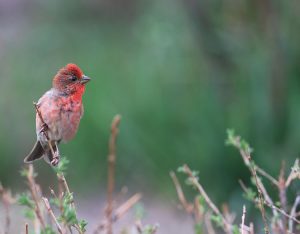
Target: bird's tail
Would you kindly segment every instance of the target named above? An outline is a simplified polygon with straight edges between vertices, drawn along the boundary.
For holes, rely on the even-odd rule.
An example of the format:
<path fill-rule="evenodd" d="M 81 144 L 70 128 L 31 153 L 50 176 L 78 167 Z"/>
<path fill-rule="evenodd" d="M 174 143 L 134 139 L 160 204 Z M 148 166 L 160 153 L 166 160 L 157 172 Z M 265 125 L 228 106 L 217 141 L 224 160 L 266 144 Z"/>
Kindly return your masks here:
<path fill-rule="evenodd" d="M 30 163 L 43 157 L 44 157 L 44 159 L 47 163 L 51 164 L 53 157 L 52 153 L 48 144 L 42 145 L 40 141 L 36 141 L 36 142 L 33 148 L 29 154 L 25 157 L 24 162 L 25 163 Z M 53 142 L 51 142 L 52 148 L 55 153 L 57 150 L 56 144 Z"/>
<path fill-rule="evenodd" d="M 36 142 L 33 148 L 29 154 L 25 157 L 24 162 L 25 163 L 30 163 L 35 160 L 39 159 L 44 155 L 45 151 L 43 147 L 40 142 L 41 141 L 36 141 Z"/>

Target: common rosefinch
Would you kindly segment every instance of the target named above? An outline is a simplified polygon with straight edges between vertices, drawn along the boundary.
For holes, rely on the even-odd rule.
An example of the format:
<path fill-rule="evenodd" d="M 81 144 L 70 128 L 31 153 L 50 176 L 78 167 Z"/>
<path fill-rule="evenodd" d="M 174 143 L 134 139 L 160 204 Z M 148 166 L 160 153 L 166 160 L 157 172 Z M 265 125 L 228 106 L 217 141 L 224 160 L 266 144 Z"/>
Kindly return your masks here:
<path fill-rule="evenodd" d="M 53 79 L 52 86 L 54 86 L 40 98 L 36 106 L 38 110 L 36 114 L 36 128 L 37 140 L 32 150 L 24 160 L 25 163 L 29 163 L 42 157 L 49 163 L 53 165 L 57 165 L 59 161 L 59 152 L 57 146 L 60 141 L 66 142 L 73 138 L 76 134 L 83 111 L 82 97 L 85 90 L 85 85 L 90 79 L 89 77 L 85 76 L 77 65 L 73 64 L 67 64 L 66 66 L 60 69 Z M 38 112 L 42 115 L 42 120 L 38 113 Z M 52 145 L 53 152 L 51 152 L 51 147 Z"/>

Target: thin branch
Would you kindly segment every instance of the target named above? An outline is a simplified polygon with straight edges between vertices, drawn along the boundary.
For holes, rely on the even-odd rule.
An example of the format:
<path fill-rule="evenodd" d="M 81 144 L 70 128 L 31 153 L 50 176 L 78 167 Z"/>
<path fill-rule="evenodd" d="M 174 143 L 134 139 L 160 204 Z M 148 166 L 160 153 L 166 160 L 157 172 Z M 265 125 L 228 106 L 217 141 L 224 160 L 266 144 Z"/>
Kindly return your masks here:
<path fill-rule="evenodd" d="M 29 232 L 28 227 L 28 223 L 26 223 L 25 226 L 25 234 L 28 234 Z"/>
<path fill-rule="evenodd" d="M 190 168 L 186 165 L 184 165 L 183 168 L 184 172 L 188 175 L 190 179 L 193 184 L 198 190 L 205 200 L 208 205 L 216 215 L 220 217 L 224 226 L 225 231 L 231 233 L 232 227 L 232 226 L 225 218 L 220 211 L 213 202 L 212 202 L 207 194 L 201 185 L 198 181 L 198 180 L 193 174 L 193 173 Z"/>
<path fill-rule="evenodd" d="M 245 205 L 243 205 L 243 212 L 242 217 L 241 230 L 241 234 L 244 234 L 244 225 L 245 221 L 246 209 Z"/>
<path fill-rule="evenodd" d="M 299 160 L 298 157 L 295 161 L 295 162 L 292 168 L 291 167 L 291 171 L 286 181 L 285 186 L 288 187 L 293 180 L 298 178 L 299 180 L 300 178 L 300 171 Z"/>
<path fill-rule="evenodd" d="M 117 208 L 115 213 L 112 217 L 112 222 L 116 222 L 124 216 L 136 203 L 140 200 L 142 196 L 140 193 L 136 193 L 126 201 L 118 208 Z M 94 232 L 95 234 L 100 232 L 105 229 L 107 229 L 108 223 L 108 221 L 107 220 L 103 220 L 105 221 L 101 222 Z"/>
<path fill-rule="evenodd" d="M 177 192 L 178 198 L 186 212 L 189 214 L 193 213 L 194 209 L 194 206 L 192 204 L 188 203 L 186 199 L 181 186 L 177 178 L 175 173 L 172 171 L 171 170 L 170 175 L 171 177 L 175 186 Z"/>
<path fill-rule="evenodd" d="M 254 230 L 254 224 L 251 222 L 249 226 L 250 231 L 249 232 L 250 234 L 254 234 L 255 233 Z"/>
<path fill-rule="evenodd" d="M 208 234 L 214 234 L 216 233 L 212 224 L 211 219 L 211 215 L 212 215 L 210 211 L 208 211 L 205 215 L 204 217 L 204 221 L 207 231 Z"/>
<path fill-rule="evenodd" d="M 291 217 L 295 217 L 296 215 L 296 210 L 298 206 L 300 203 L 300 196 L 299 194 L 296 198 L 292 208 L 290 214 Z M 293 230 L 293 221 L 296 221 L 291 218 L 289 220 L 289 232 L 291 232 L 292 234 Z"/>
<path fill-rule="evenodd" d="M 120 122 L 121 118 L 121 116 L 120 115 L 116 115 L 113 120 L 112 122 L 111 129 L 111 136 L 109 141 L 109 145 L 108 166 L 108 175 L 107 196 L 107 206 L 105 214 L 106 214 L 107 224 L 107 232 L 108 234 L 112 234 L 112 226 L 113 220 L 112 222 L 113 202 L 113 194 L 115 183 L 115 173 L 116 153 L 116 139 L 119 131 L 118 126 Z"/>
<path fill-rule="evenodd" d="M 257 172 L 258 168 L 253 161 L 250 153 L 251 151 L 250 147 L 245 147 L 248 149 L 244 149 L 246 148 L 242 146 L 240 137 L 238 136 L 239 137 L 234 137 L 233 141 L 231 143 L 239 150 L 240 154 L 243 159 L 246 166 L 247 166 L 251 173 L 255 181 L 255 184 L 257 189 L 259 200 L 259 209 L 260 209 L 265 229 L 265 234 L 270 234 L 269 229 L 267 221 L 266 216 L 264 205 L 264 200 L 261 184 L 263 183 L 258 183 L 261 181 L 258 179 Z"/>
<path fill-rule="evenodd" d="M 273 177 L 261 168 L 259 166 L 255 165 L 255 168 L 257 172 L 266 178 L 271 182 L 277 187 L 279 186 L 279 182 Z"/>
<path fill-rule="evenodd" d="M 285 211 L 278 207 L 274 205 L 269 203 L 266 201 L 264 201 L 264 204 L 270 208 L 277 211 L 281 214 L 299 224 L 300 224 L 300 220 L 296 219 L 296 216 L 292 216 L 286 213 Z M 241 186 L 245 193 L 249 192 L 248 191 L 248 189 L 245 185 L 240 179 L 239 181 Z M 254 200 L 253 201 L 254 203 L 258 203 Z"/>
<path fill-rule="evenodd" d="M 285 163 L 283 160 L 282 163 L 279 176 L 278 181 L 279 198 L 282 210 L 286 212 L 287 210 L 287 198 L 285 182 Z M 280 228 L 282 233 L 284 233 L 287 225 L 287 220 L 285 216 L 283 215 L 281 215 L 281 224 L 282 224 Z"/>
<path fill-rule="evenodd" d="M 5 219 L 4 230 L 4 234 L 8 234 L 11 222 L 10 213 L 10 206 L 13 202 L 14 204 L 14 199 L 13 199 L 9 190 L 4 189 L 4 188 L 0 182 L 0 195 L 2 199 L 3 204 L 5 212 Z"/>
<path fill-rule="evenodd" d="M 118 208 L 113 216 L 113 221 L 115 222 L 119 220 L 121 218 L 142 198 L 142 195 L 140 193 L 136 193 L 125 202 Z"/>
<path fill-rule="evenodd" d="M 42 197 L 42 199 L 49 214 L 52 219 L 56 225 L 57 229 L 60 234 L 63 234 L 62 229 L 59 223 L 56 218 L 56 217 L 53 212 L 49 203 L 48 199 L 44 197 Z"/>
<path fill-rule="evenodd" d="M 37 189 L 37 185 L 34 178 L 34 172 L 33 165 L 31 164 L 29 164 L 29 169 L 27 174 L 27 178 L 30 191 L 32 198 L 35 204 L 35 212 L 37 217 L 41 224 L 43 228 L 44 230 L 45 228 L 45 222 L 41 213 L 41 209 L 40 208 L 38 194 Z"/>

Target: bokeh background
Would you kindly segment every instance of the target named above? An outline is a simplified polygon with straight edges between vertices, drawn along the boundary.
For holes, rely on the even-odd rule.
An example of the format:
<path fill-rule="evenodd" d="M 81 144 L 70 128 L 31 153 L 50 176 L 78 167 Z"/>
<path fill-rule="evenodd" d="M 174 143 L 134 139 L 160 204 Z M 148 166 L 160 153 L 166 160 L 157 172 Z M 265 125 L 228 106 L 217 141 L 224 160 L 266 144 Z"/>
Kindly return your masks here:
<path fill-rule="evenodd" d="M 239 209 L 244 201 L 238 183 L 239 178 L 249 183 L 249 174 L 236 151 L 224 145 L 227 128 L 233 128 L 249 141 L 254 150 L 253 160 L 271 174 L 277 176 L 283 159 L 288 170 L 300 152 L 300 45 L 300 2 L 296 0 L 285 1 L 181 0 L 97 0 L 76 1 L 0 0 L 0 156 L 0 181 L 15 192 L 23 190 L 26 186 L 19 174 L 25 155 L 30 151 L 35 139 L 35 112 L 31 101 L 36 101 L 51 85 L 51 80 L 59 68 L 70 62 L 77 63 L 92 80 L 88 85 L 84 96 L 85 112 L 76 138 L 67 144 L 60 145 L 61 152 L 71 161 L 67 176 L 68 180 L 76 195 L 105 194 L 107 166 L 107 146 L 111 120 L 116 113 L 122 115 L 117 154 L 117 189 L 124 185 L 128 186 L 130 192 L 139 191 L 160 201 L 176 200 L 176 194 L 168 172 L 185 163 L 199 171 L 200 180 L 214 201 L 218 204 L 226 201 Z M 53 171 L 42 160 L 35 164 L 39 174 L 38 181 L 46 187 L 55 182 Z"/>

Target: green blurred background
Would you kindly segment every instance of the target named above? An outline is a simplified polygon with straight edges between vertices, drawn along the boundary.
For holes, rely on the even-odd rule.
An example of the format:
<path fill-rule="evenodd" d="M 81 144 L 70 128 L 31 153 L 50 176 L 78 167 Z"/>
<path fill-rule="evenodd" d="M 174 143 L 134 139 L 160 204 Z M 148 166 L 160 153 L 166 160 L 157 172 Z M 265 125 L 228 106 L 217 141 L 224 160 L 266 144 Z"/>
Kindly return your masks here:
<path fill-rule="evenodd" d="M 283 159 L 288 170 L 300 152 L 300 45 L 300 2 L 295 0 L 286 1 L 180 0 L 97 0 L 76 1 L 0 0 L 0 105 L 1 113 L 0 130 L 0 181 L 17 192 L 26 187 L 18 172 L 23 165 L 23 159 L 30 150 L 35 140 L 35 112 L 31 101 L 36 101 L 51 85 L 51 80 L 59 68 L 70 62 L 77 63 L 92 80 L 88 85 L 84 96 L 85 112 L 76 138 L 67 144 L 61 144 L 60 151 L 71 161 L 67 178 L 76 193 L 94 193 L 105 190 L 107 167 L 107 146 L 111 120 L 116 113 L 123 115 L 118 140 L 117 177 L 118 188 L 126 184 L 131 191 L 138 191 L 164 198 L 177 197 L 168 173 L 184 163 L 199 171 L 200 180 L 213 199 L 219 203 L 241 197 L 238 182 L 239 177 L 249 183 L 249 175 L 236 151 L 224 145 L 227 128 L 233 128 L 250 142 L 255 151 L 253 157 L 257 163 L 272 175 L 277 176 Z M 35 165 L 39 174 L 38 181 L 46 186 L 55 182 L 54 174 L 47 164 L 40 160 Z"/>

